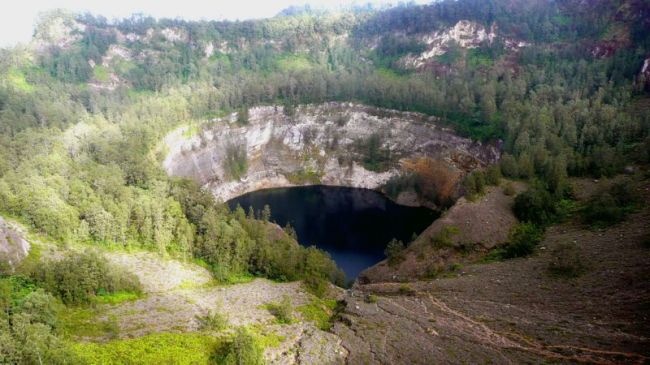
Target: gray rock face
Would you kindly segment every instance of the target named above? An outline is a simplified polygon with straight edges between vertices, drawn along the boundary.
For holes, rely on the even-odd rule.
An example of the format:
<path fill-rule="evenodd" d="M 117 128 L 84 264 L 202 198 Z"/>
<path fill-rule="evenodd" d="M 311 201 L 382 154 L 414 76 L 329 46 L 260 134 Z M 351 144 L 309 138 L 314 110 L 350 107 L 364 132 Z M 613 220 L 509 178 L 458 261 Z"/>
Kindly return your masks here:
<path fill-rule="evenodd" d="M 400 161 L 417 157 L 427 157 L 446 161 L 450 165 L 466 171 L 498 161 L 499 154 L 498 148 L 455 135 L 452 131 L 439 125 L 436 118 L 417 113 L 406 113 L 348 103 L 324 103 L 326 104 L 300 106 L 293 117 L 286 116 L 281 105 L 250 108 L 248 125 L 235 124 L 236 114 L 216 119 L 205 125 L 199 133 L 188 137 L 188 127 L 184 126 L 170 133 L 165 139 L 168 154 L 163 164 L 169 175 L 193 178 L 213 193 L 216 198 L 224 201 L 245 193 L 264 188 L 291 186 L 312 183 L 369 188 L 373 189 L 382 186 L 392 177 L 400 173 Z M 391 158 L 387 169 L 381 172 L 368 171 L 363 165 L 363 143 L 372 136 L 378 136 L 382 149 L 390 151 Z M 224 166 L 229 146 L 245 146 L 248 169 L 239 180 L 231 179 Z"/>
<path fill-rule="evenodd" d="M 23 237 L 21 232 L 15 227 L 0 217 L 0 263 L 8 264 L 8 267 L 12 270 L 29 254 L 30 244 Z"/>

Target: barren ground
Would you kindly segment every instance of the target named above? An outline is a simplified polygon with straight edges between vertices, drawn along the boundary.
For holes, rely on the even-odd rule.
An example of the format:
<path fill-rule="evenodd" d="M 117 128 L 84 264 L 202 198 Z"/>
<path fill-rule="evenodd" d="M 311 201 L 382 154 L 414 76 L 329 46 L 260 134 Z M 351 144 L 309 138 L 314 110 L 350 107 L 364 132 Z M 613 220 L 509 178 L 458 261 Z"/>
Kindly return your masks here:
<path fill-rule="evenodd" d="M 488 264 L 468 265 L 458 277 L 407 283 L 382 283 L 359 285 L 348 294 L 343 321 L 336 325 L 335 332 L 343 338 L 343 345 L 351 352 L 347 363 L 393 364 L 472 363 L 545 363 L 549 362 L 613 364 L 617 363 L 648 364 L 650 352 L 650 248 L 643 244 L 650 234 L 650 209 L 648 203 L 642 210 L 628 217 L 625 222 L 604 230 L 593 230 L 576 223 L 567 223 L 550 228 L 535 254 L 530 257 Z M 559 278 L 550 274 L 548 268 L 554 250 L 561 242 L 577 242 L 580 257 L 588 269 L 585 274 L 573 279 Z M 650 201 L 650 187 L 647 182 L 641 187 L 646 203 Z M 365 299 L 374 292 L 372 300 Z"/>

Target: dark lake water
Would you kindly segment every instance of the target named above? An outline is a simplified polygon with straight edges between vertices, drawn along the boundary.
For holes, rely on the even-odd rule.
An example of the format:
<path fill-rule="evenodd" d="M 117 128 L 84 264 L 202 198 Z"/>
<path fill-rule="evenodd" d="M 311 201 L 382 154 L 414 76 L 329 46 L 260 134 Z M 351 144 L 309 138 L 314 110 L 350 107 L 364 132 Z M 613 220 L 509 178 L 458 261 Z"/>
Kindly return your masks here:
<path fill-rule="evenodd" d="M 251 205 L 255 211 L 262 210 L 266 203 L 271 207 L 271 220 L 284 227 L 289 222 L 297 232 L 299 242 L 306 246 L 314 245 L 328 252 L 346 274 L 347 279 L 355 279 L 360 272 L 385 258 L 383 252 L 386 245 L 393 237 L 406 243 L 410 241 L 413 234 L 419 234 L 439 216 L 438 212 L 425 208 L 416 208 L 399 205 L 374 190 L 353 188 L 322 186 L 307 186 L 261 190 L 243 195 L 228 202 L 232 210 L 239 204 L 247 211 Z"/>

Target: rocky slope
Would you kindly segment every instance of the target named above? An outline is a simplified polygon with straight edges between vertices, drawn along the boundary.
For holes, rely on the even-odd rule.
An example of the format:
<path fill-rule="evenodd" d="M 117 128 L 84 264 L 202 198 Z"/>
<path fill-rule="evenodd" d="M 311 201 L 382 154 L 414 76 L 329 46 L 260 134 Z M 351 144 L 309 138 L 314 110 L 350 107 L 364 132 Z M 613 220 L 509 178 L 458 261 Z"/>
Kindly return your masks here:
<path fill-rule="evenodd" d="M 6 221 L 0 216 L 0 264 L 6 264 L 9 271 L 11 271 L 28 255 L 30 248 L 30 243 L 23 238 L 23 233 L 19 227 Z M 0 271 L 1 272 L 3 268 L 1 266 Z"/>
<path fill-rule="evenodd" d="M 434 222 L 407 247 L 403 254 L 404 260 L 391 266 L 385 260 L 363 271 L 358 279 L 360 283 L 397 282 L 428 278 L 444 274 L 463 264 L 475 261 L 484 255 L 486 251 L 508 240 L 508 233 L 517 220 L 512 211 L 514 195 L 506 195 L 501 187 L 489 187 L 484 195 L 471 202 L 463 196 L 438 219 Z M 517 183 L 515 189 L 517 191 L 526 190 L 523 183 Z M 444 230 L 454 229 L 445 235 Z M 445 240 L 449 242 L 435 242 Z M 444 239 L 442 235 L 449 236 Z"/>
<path fill-rule="evenodd" d="M 451 130 L 438 125 L 436 118 L 416 113 L 404 113 L 347 103 L 325 103 L 327 104 L 299 106 L 294 116 L 287 116 L 280 105 L 250 108 L 248 124 L 237 123 L 235 114 L 206 123 L 198 134 L 188 137 L 189 126 L 181 127 L 167 136 L 165 142 L 168 154 L 163 164 L 169 175 L 192 178 L 211 191 L 217 199 L 224 201 L 245 193 L 259 189 L 307 184 L 322 184 L 369 188 L 373 189 L 381 187 L 392 177 L 400 174 L 402 162 L 417 157 L 426 157 L 443 161 L 453 169 L 465 172 L 495 162 L 499 157 L 498 148 L 455 135 Z M 248 169 L 239 179 L 231 177 L 225 165 L 229 151 L 234 146 L 244 146 Z M 365 168 L 363 162 L 367 157 L 367 143 L 372 138 L 380 144 L 378 150 L 389 156 L 382 171 L 371 171 Z"/>
<path fill-rule="evenodd" d="M 648 246 L 650 211 L 647 206 L 643 210 L 630 216 L 625 222 L 605 230 L 593 230 L 573 222 L 550 228 L 535 254 L 530 257 L 488 264 L 470 264 L 454 275 L 427 281 L 413 280 L 408 283 L 376 283 L 356 286 L 345 296 L 346 307 L 334 329 L 335 333 L 343 339 L 342 345 L 350 351 L 347 363 L 384 364 L 535 363 L 646 364 L 650 359 L 650 289 L 647 280 L 650 274 L 650 250 Z M 549 269 L 550 264 L 567 253 L 561 249 L 569 242 L 574 243 L 576 257 L 586 268 L 582 275 L 572 278 L 554 276 Z M 642 188 L 646 201 L 650 201 L 650 188 L 646 183 Z"/>

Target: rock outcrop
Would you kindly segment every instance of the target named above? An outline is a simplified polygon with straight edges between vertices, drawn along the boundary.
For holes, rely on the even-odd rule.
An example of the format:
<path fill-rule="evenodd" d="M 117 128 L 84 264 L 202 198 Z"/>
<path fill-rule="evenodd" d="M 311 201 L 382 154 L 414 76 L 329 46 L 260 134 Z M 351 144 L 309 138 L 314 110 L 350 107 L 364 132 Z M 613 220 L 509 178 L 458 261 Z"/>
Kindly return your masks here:
<path fill-rule="evenodd" d="M 446 54 L 451 48 L 456 47 L 463 49 L 471 49 L 476 48 L 484 44 L 491 44 L 498 38 L 502 40 L 506 48 L 513 50 L 528 46 L 529 43 L 516 39 L 508 38 L 498 35 L 498 28 L 495 22 L 488 29 L 483 25 L 473 21 L 465 20 L 460 20 L 454 26 L 426 34 L 422 34 L 417 37 L 420 42 L 426 45 L 426 49 L 421 54 L 409 54 L 403 57 L 399 60 L 399 64 L 406 69 L 422 69 L 427 67 L 438 56 Z"/>
<path fill-rule="evenodd" d="M 22 234 L 18 228 L 5 221 L 1 216 L 0 219 L 0 265 L 6 264 L 11 271 L 28 255 L 30 248 L 29 242 L 24 239 Z"/>
<path fill-rule="evenodd" d="M 163 165 L 169 175 L 192 178 L 210 190 L 218 200 L 225 201 L 248 192 L 265 188 L 312 184 L 336 185 L 374 189 L 383 186 L 390 178 L 401 174 L 401 161 L 416 157 L 426 157 L 446 162 L 453 169 L 467 171 L 493 163 L 500 157 L 496 147 L 458 136 L 449 129 L 441 126 L 436 118 L 416 113 L 405 113 L 348 103 L 327 103 L 319 105 L 300 106 L 292 117 L 284 114 L 282 106 L 265 106 L 250 109 L 248 122 L 244 125 L 237 123 L 235 114 L 206 123 L 198 134 L 187 136 L 190 129 L 187 125 L 174 131 L 164 139 L 168 153 Z M 380 172 L 367 170 L 364 166 L 368 141 L 372 139 L 381 145 L 377 148 L 389 156 Z M 238 178 L 233 178 L 226 165 L 233 148 L 245 148 L 247 171 Z"/>

